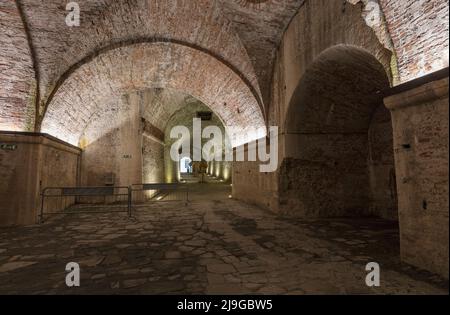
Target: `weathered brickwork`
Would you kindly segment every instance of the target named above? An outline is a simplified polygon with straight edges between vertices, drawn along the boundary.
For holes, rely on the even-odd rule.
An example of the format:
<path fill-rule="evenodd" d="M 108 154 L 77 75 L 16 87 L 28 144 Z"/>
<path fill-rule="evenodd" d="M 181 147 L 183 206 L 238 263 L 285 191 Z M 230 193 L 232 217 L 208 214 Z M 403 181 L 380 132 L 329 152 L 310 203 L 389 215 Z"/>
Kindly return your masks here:
<path fill-rule="evenodd" d="M 367 25 L 361 16 L 361 8 L 360 4 L 353 5 L 349 3 L 343 5 L 342 1 L 334 0 L 318 0 L 316 1 L 309 1 L 305 3 L 284 34 L 283 41 L 278 53 L 273 83 L 273 90 L 269 116 L 269 120 L 272 125 L 278 125 L 283 131 L 287 112 L 292 96 L 297 88 L 302 77 L 309 67 L 320 54 L 331 48 L 339 45 L 356 47 L 364 50 L 371 54 L 383 67 L 387 75 L 391 75 L 391 52 L 381 44 L 372 28 Z"/>
<path fill-rule="evenodd" d="M 164 155 L 164 146 L 162 143 L 154 141 L 154 140 L 144 136 L 143 139 L 143 163 L 142 170 L 143 174 L 142 183 L 165 183 Z"/>
<path fill-rule="evenodd" d="M 234 33 L 231 23 L 224 17 L 216 1 L 202 0 L 189 1 L 173 0 L 108 0 L 102 1 L 90 0 L 80 2 L 81 18 L 80 27 L 69 28 L 65 23 L 66 12 L 65 7 L 67 2 L 62 0 L 51 0 L 43 1 L 37 6 L 35 0 L 23 0 L 23 4 L 38 57 L 41 76 L 41 91 L 43 95 L 48 95 L 54 85 L 61 76 L 76 63 L 95 51 L 119 43 L 134 40 L 149 40 L 162 39 L 166 41 L 179 41 L 200 47 L 223 59 L 235 68 L 259 91 L 257 80 L 254 70 L 246 51 L 238 35 Z"/>
<path fill-rule="evenodd" d="M 448 78 L 431 82 L 402 93 L 386 98 L 385 103 L 388 108 L 392 110 L 394 134 L 394 145 L 396 160 L 398 194 L 401 235 L 402 239 L 401 252 L 403 260 L 418 267 L 430 270 L 443 276 L 448 279 L 449 273 L 449 184 L 449 149 L 448 145 L 449 129 L 449 118 L 448 95 L 449 82 Z"/>
<path fill-rule="evenodd" d="M 29 224 L 35 222 L 38 196 L 42 188 L 49 185 L 124 186 L 146 182 L 176 182 L 180 180 L 179 163 L 171 160 L 169 150 L 175 140 L 170 138 L 171 127 L 185 125 L 192 133 L 192 119 L 200 111 L 212 111 L 212 120 L 202 124 L 219 126 L 223 132 L 227 126 L 240 127 L 241 131 L 232 144 L 236 146 L 264 136 L 250 132 L 248 128 L 279 125 L 278 170 L 273 173 L 260 173 L 259 162 L 209 163 L 209 173 L 227 181 L 233 177 L 233 198 L 266 208 L 287 220 L 295 216 L 305 219 L 325 217 L 375 217 L 391 220 L 389 227 L 398 225 L 402 261 L 448 278 L 448 77 L 404 92 L 405 86 L 390 91 L 404 91 L 383 100 L 389 88 L 448 66 L 449 6 L 446 0 L 90 0 L 80 1 L 81 26 L 69 28 L 66 24 L 66 0 L 0 0 L 0 129 L 45 132 L 81 148 L 82 153 L 74 147 L 37 135 L 21 135 L 18 150 L 0 149 L 0 189 L 0 224 Z M 228 197 L 230 185 L 210 179 L 226 188 L 223 196 Z M 3 137 L 0 132 L 0 140 L 12 143 L 11 136 Z"/>
<path fill-rule="evenodd" d="M 370 205 L 370 214 L 376 216 L 395 221 L 399 221 L 398 210 L 398 192 L 396 179 L 397 177 L 395 165 L 393 142 L 393 133 L 391 113 L 382 103 L 373 114 L 372 119 L 368 133 L 369 149 L 369 153 L 367 163 L 369 175 Z"/>
<path fill-rule="evenodd" d="M 249 86 L 262 107 L 266 110 L 270 101 L 273 70 L 277 68 L 276 51 L 282 41 L 286 27 L 293 28 L 297 20 L 307 21 L 312 16 L 318 20 L 332 12 L 354 12 L 355 21 L 347 26 L 349 33 L 360 34 L 362 38 L 368 38 L 366 32 L 360 33 L 355 25 L 365 24 L 375 35 L 385 48 L 396 51 L 400 79 L 405 81 L 437 69 L 448 63 L 444 55 L 448 50 L 448 4 L 445 0 L 431 1 L 400 1 L 380 0 L 383 15 L 378 10 L 378 0 L 350 0 L 346 3 L 333 0 L 326 3 L 328 8 L 321 8 L 321 1 L 285 0 L 257 3 L 221 0 L 215 1 L 200 0 L 190 1 L 173 0 L 169 1 L 155 0 L 88 0 L 81 3 L 81 27 L 70 28 L 65 23 L 65 2 L 61 0 L 48 0 L 36 5 L 35 1 L 23 0 L 21 4 L 33 47 L 36 53 L 36 66 L 39 71 L 40 85 L 43 103 L 76 64 L 96 52 L 114 45 L 125 45 L 131 42 L 161 40 L 176 41 L 204 51 L 219 59 L 235 71 Z M 2 128 L 9 130 L 16 129 L 23 130 L 32 129 L 34 125 L 34 77 L 25 34 L 15 3 L 11 0 L 2 0 L 2 20 L 9 43 L 1 46 L 8 65 L 16 60 L 15 67 L 9 67 L 3 86 L 8 86 L 8 99 L 2 109 Z M 314 21 L 300 30 L 306 34 Z M 329 15 L 330 20 L 341 14 Z M 346 37 L 349 44 L 353 34 Z M 389 33 L 383 23 L 384 19 L 387 23 Z M 308 12 L 313 15 L 305 15 L 301 12 Z M 11 49 L 11 40 L 16 44 Z"/>
<path fill-rule="evenodd" d="M 389 87 L 389 80 L 382 65 L 372 56 L 362 49 L 339 46 L 324 51 L 306 71 L 291 100 L 286 122 L 285 154 L 287 159 L 283 163 L 280 172 L 280 206 L 284 212 L 306 217 L 365 216 L 371 215 L 382 216 L 376 209 L 385 211 L 383 203 L 377 205 L 378 198 L 373 197 L 385 193 L 384 183 L 389 182 L 389 177 L 376 181 L 370 171 L 380 160 L 379 155 L 387 154 L 393 160 L 392 145 L 385 147 L 373 146 L 369 139 L 370 126 L 374 122 L 373 115 L 379 107 L 383 107 L 382 98 L 376 94 Z M 377 129 L 377 136 L 387 134 L 391 138 L 386 140 L 392 142 L 392 132 Z M 369 160 L 369 152 L 373 153 L 373 159 Z"/>
<path fill-rule="evenodd" d="M 357 178 L 367 177 L 358 181 L 368 186 L 366 162 L 368 154 L 367 140 L 371 114 L 375 109 L 373 105 L 361 107 L 361 103 L 370 104 L 370 99 L 381 101 L 375 94 L 389 85 L 391 70 L 390 64 L 392 54 L 380 41 L 373 29 L 361 18 L 361 4 L 354 5 L 340 1 L 320 0 L 316 1 L 306 1 L 285 32 L 277 57 L 273 82 L 271 104 L 269 110 L 269 124 L 279 126 L 281 134 L 280 138 L 279 159 L 280 165 L 289 150 L 306 150 L 304 146 L 285 138 L 287 117 L 292 119 L 293 132 L 347 132 L 365 133 L 360 142 L 361 146 L 350 151 L 362 157 L 359 170 L 355 172 Z M 256 172 L 247 173 L 242 163 L 235 163 L 234 175 L 235 195 L 248 201 L 257 202 L 264 200 L 265 205 L 271 205 L 272 210 L 279 211 L 279 189 L 280 177 L 271 175 L 267 183 L 263 177 Z M 317 58 L 331 52 L 344 52 L 333 57 L 333 53 L 323 60 L 310 77 L 310 87 L 316 87 L 315 96 L 306 97 L 303 109 L 287 115 L 288 108 L 300 106 L 299 99 L 293 99 L 294 93 L 303 94 L 298 90 L 308 91 L 308 87 L 300 81 Z M 270 185 L 269 194 L 263 194 L 258 191 L 251 191 L 251 187 L 258 186 L 261 182 Z M 336 98 L 336 107 L 326 101 L 319 105 L 321 95 L 329 95 L 328 99 Z M 330 147 L 318 145 L 316 155 L 327 153 Z M 352 78 L 353 84 L 341 84 L 349 68 L 353 70 L 346 75 Z M 365 206 L 369 199 L 367 190 L 361 193 Z M 371 95 L 363 96 L 362 90 Z M 335 63 L 343 58 L 343 64 Z M 336 70 L 322 71 L 330 67 Z M 308 140 L 305 145 L 315 143 Z M 298 197 L 298 191 L 291 196 Z M 353 63 L 357 63 L 359 67 L 353 67 Z M 330 135 L 328 143 L 332 143 Z M 341 78 L 336 80 L 336 74 Z M 303 130 L 296 130 L 297 126 Z M 352 146 L 350 139 L 348 145 Z M 347 49 L 350 47 L 359 49 Z M 240 185 L 241 180 L 244 184 Z"/>
<path fill-rule="evenodd" d="M 148 43 L 134 45 L 116 49 L 101 55 L 81 67 L 61 86 L 50 105 L 42 126 L 42 131 L 57 135 L 62 139 L 73 144 L 77 144 L 84 128 L 99 109 L 115 98 L 123 94 L 155 87 L 164 87 L 194 96 L 206 104 L 228 125 L 242 128 L 264 126 L 264 119 L 258 103 L 248 86 L 228 67 L 214 58 L 207 54 L 185 46 L 167 43 L 152 44 Z"/>
<path fill-rule="evenodd" d="M 91 118 L 81 137 L 80 144 L 83 148 L 82 181 L 84 186 L 101 186 L 106 184 L 108 179 L 112 179 L 111 185 L 122 186 L 144 183 L 153 183 L 176 182 L 180 180 L 179 163 L 172 160 L 170 156 L 171 145 L 178 139 L 170 139 L 170 132 L 174 126 L 186 126 L 192 134 L 192 119 L 197 117 L 197 111 L 212 111 L 199 101 L 188 95 L 164 89 L 150 89 L 125 95 L 119 98 L 116 102 L 108 103 Z M 211 120 L 202 122 L 202 127 L 213 126 L 218 126 L 225 136 L 224 126 L 217 115 L 213 115 Z M 229 164 L 221 163 L 216 170 L 218 177 L 230 178 Z M 191 155 L 195 151 L 191 148 Z M 153 128 L 147 128 L 151 124 Z M 201 143 L 205 144 L 207 139 Z"/>
<path fill-rule="evenodd" d="M 142 134 L 139 97 L 136 93 L 128 95 L 124 95 L 119 98 L 116 103 L 108 104 L 109 106 L 103 108 L 87 127 L 84 132 L 82 137 L 85 148 L 83 153 L 82 174 L 82 178 L 84 186 L 102 186 L 109 183 L 118 186 L 125 186 L 142 183 Z"/>
<path fill-rule="evenodd" d="M 23 130 L 32 131 L 34 127 L 34 108 L 33 97 L 35 85 L 34 73 L 31 58 L 30 52 L 24 27 L 18 8 L 13 0 L 0 0 L 0 130 L 21 131 Z"/>
<path fill-rule="evenodd" d="M 272 78 L 276 51 L 281 42 L 283 33 L 300 7 L 304 4 L 305 0 L 279 0 L 263 1 L 260 3 L 251 3 L 250 1 L 228 0 L 219 0 L 225 15 L 229 20 L 233 22 L 233 27 L 239 35 L 248 52 L 253 64 L 258 78 L 261 91 L 265 103 L 269 103 Z"/>
<path fill-rule="evenodd" d="M 408 81 L 434 71 L 436 71 L 448 66 L 449 42 L 449 4 L 447 0 L 380 0 L 397 54 L 400 77 L 401 81 Z"/>

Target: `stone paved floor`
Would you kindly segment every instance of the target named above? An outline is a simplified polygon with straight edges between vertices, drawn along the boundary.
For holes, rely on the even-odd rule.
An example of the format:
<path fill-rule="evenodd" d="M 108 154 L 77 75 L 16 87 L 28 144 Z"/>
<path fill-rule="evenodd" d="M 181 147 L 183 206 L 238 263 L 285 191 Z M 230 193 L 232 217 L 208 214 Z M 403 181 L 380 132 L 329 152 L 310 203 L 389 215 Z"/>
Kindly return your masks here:
<path fill-rule="evenodd" d="M 380 220 L 325 220 L 307 221 L 282 219 L 261 209 L 221 197 L 228 193 L 223 187 L 216 193 L 217 200 L 195 200 L 187 207 L 178 203 L 163 203 L 138 209 L 131 219 L 122 214 L 109 214 L 81 215 L 57 217 L 40 226 L 0 229 L 0 294 L 230 294 L 431 294 L 448 294 L 448 282 L 429 274 L 401 264 L 398 257 L 398 231 L 394 224 Z M 374 289 L 365 286 L 365 265 L 372 261 L 380 262 L 382 270 L 382 287 Z M 65 285 L 65 265 L 72 261 L 81 264 L 81 287 L 69 289 Z"/>

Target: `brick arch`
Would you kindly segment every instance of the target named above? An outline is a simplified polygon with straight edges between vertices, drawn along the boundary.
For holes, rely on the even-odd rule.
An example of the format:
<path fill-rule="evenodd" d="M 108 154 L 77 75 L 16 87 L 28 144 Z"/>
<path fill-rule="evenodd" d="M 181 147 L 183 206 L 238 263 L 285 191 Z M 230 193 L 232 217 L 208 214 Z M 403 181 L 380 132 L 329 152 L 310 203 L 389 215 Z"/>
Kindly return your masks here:
<path fill-rule="evenodd" d="M 273 102 L 281 105 L 276 109 L 274 105 L 269 109 L 268 118 L 269 124 L 278 124 L 282 130 L 286 130 L 284 124 L 286 119 L 288 108 L 295 90 L 306 71 L 321 54 L 329 49 L 338 45 L 352 46 L 367 51 L 382 64 L 392 84 L 393 82 L 394 70 L 392 66 L 393 54 L 380 39 L 380 35 L 366 23 L 361 11 L 363 7 L 360 3 L 353 5 L 347 1 L 331 0 L 319 0 L 315 1 L 306 1 L 298 13 L 291 22 L 284 35 L 278 54 L 273 83 Z"/>
<path fill-rule="evenodd" d="M 47 111 L 42 123 L 41 131 L 48 133 L 68 142 L 77 145 L 83 130 L 88 123 L 91 116 L 113 99 L 134 91 L 152 88 L 167 88 L 191 95 L 207 105 L 224 121 L 227 126 L 235 126 L 244 129 L 254 126 L 261 127 L 265 125 L 263 113 L 257 99 L 251 89 L 239 75 L 224 63 L 205 52 L 194 48 L 174 43 L 160 43 L 140 43 L 108 50 L 79 67 L 62 83 L 48 105 Z M 236 139 L 234 145 L 240 144 L 242 140 Z"/>
<path fill-rule="evenodd" d="M 30 31 L 35 48 L 40 78 L 40 90 L 42 97 L 42 109 L 63 80 L 75 69 L 97 55 L 113 47 L 123 46 L 133 43 L 148 41 L 167 41 L 194 47 L 207 52 L 226 63 L 238 73 L 252 88 L 260 100 L 261 98 L 258 82 L 252 63 L 240 38 L 234 31 L 230 21 L 224 16 L 216 1 L 204 0 L 189 1 L 181 0 L 105 0 L 101 2 L 90 0 L 80 3 L 81 11 L 81 23 L 79 27 L 69 28 L 64 24 L 64 17 L 67 13 L 59 1 L 50 0 L 37 6 L 31 0 L 24 0 Z M 48 25 L 49 19 L 55 23 Z M 47 19 L 38 18 L 46 15 Z"/>
<path fill-rule="evenodd" d="M 280 199 L 285 210 L 295 215 L 315 217 L 341 217 L 376 216 L 391 219 L 398 219 L 395 188 L 392 184 L 392 175 L 395 170 L 392 125 L 390 113 L 383 104 L 383 91 L 390 86 L 389 77 L 380 61 L 365 49 L 347 45 L 337 45 L 322 52 L 305 71 L 291 99 L 287 113 L 285 125 L 285 156 L 280 173 Z"/>
<path fill-rule="evenodd" d="M 289 102 L 285 123 L 286 134 L 294 133 L 367 132 L 373 114 L 382 103 L 382 91 L 390 87 L 389 74 L 379 60 L 367 50 L 351 45 L 338 45 L 325 49 L 304 72 Z"/>

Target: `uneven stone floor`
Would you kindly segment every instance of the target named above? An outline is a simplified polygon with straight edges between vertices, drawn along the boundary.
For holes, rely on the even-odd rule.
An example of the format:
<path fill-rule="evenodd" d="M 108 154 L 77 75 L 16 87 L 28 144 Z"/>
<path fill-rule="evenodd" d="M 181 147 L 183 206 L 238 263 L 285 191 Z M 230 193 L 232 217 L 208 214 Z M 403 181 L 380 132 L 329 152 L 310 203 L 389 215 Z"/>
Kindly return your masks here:
<path fill-rule="evenodd" d="M 400 264 L 398 254 L 398 231 L 395 224 L 381 220 L 347 220 L 337 219 L 306 221 L 280 218 L 259 208 L 224 198 L 227 193 L 222 186 L 214 196 L 219 200 L 195 200 L 186 207 L 181 203 L 162 203 L 139 208 L 131 219 L 123 214 L 83 214 L 57 217 L 40 226 L 0 229 L 0 294 L 387 294 L 448 294 L 448 282 L 422 271 Z M 381 288 L 368 288 L 365 284 L 365 265 L 373 260 L 381 265 Z M 65 284 L 65 265 L 71 261 L 81 265 L 81 288 L 67 288 Z"/>

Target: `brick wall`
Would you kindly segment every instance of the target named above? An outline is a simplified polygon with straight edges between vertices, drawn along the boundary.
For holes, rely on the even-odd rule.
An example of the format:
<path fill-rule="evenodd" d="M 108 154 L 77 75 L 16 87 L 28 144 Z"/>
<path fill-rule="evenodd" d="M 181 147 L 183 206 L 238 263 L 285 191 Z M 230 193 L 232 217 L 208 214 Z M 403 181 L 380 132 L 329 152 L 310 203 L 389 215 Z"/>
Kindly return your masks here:
<path fill-rule="evenodd" d="M 23 130 L 33 131 L 34 118 L 33 89 L 35 84 L 33 68 L 26 36 L 21 17 L 14 1 L 8 0 L 1 0 L 0 3 L 0 130 L 20 131 Z"/>
<path fill-rule="evenodd" d="M 401 81 L 407 81 L 441 69 L 448 66 L 449 32 L 449 4 L 447 0 L 380 0 L 394 45 L 396 50 Z"/>
<path fill-rule="evenodd" d="M 449 267 L 449 167 L 449 154 L 448 139 L 449 135 L 448 78 L 431 82 L 399 94 L 391 96 L 385 99 L 386 106 L 392 110 L 394 135 L 394 144 L 396 165 L 400 221 L 401 245 L 401 256 L 404 261 L 424 269 L 430 270 L 443 276 L 448 279 Z"/>

